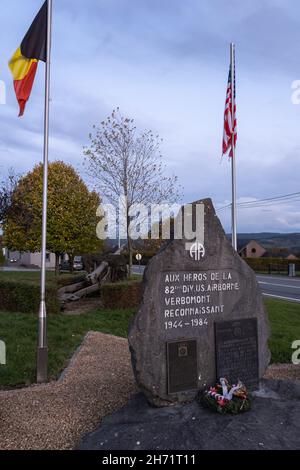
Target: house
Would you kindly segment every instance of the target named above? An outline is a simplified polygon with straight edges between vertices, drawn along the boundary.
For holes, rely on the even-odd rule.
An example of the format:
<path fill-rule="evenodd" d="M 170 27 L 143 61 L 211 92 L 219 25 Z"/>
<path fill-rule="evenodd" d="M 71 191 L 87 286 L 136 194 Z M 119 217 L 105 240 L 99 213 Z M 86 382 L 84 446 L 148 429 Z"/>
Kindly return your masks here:
<path fill-rule="evenodd" d="M 292 261 L 294 260 L 298 260 L 299 258 L 293 254 L 290 254 L 285 258 Z"/>
<path fill-rule="evenodd" d="M 268 250 L 266 249 L 259 243 L 255 240 L 250 240 L 248 243 L 240 248 L 238 252 L 242 258 L 274 258 L 287 259 L 292 261 L 299 260 L 295 255 L 291 253 L 285 248 L 272 248 Z"/>
<path fill-rule="evenodd" d="M 41 253 L 31 253 L 27 252 L 11 251 L 4 249 L 4 255 L 9 265 L 20 266 L 28 268 L 41 268 Z M 51 253 L 46 253 L 46 269 L 51 269 L 55 268 L 55 254 Z"/>
<path fill-rule="evenodd" d="M 256 241 L 252 240 L 249 242 L 239 250 L 239 253 L 242 258 L 259 258 L 263 256 L 266 252 L 266 249 Z"/>

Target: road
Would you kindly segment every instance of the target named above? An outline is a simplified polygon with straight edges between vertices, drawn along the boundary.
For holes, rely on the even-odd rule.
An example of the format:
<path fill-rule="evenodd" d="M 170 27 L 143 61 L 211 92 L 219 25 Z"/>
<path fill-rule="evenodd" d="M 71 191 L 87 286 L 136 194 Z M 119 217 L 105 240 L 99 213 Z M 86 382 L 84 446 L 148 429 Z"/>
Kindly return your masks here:
<path fill-rule="evenodd" d="M 11 266 L 12 267 L 0 267 L 0 273 L 1 271 L 8 272 L 37 272 L 41 270 L 39 268 L 33 269 L 23 268 L 19 267 L 15 267 Z"/>
<path fill-rule="evenodd" d="M 288 300 L 300 303 L 300 278 L 292 278 L 274 275 L 257 275 L 257 279 L 258 281 L 264 296 L 269 297 L 276 298 L 284 300 Z"/>
<path fill-rule="evenodd" d="M 138 265 L 133 265 L 132 268 L 132 274 L 138 275 L 138 274 L 142 275 L 145 269 L 145 266 L 141 265 L 140 266 Z"/>
<path fill-rule="evenodd" d="M 257 275 L 257 279 L 262 291 L 264 296 L 269 297 L 292 301 L 295 302 L 300 303 L 300 278 L 292 278 L 274 275 Z M 133 265 L 133 274 L 142 274 L 145 268 L 144 266 Z"/>

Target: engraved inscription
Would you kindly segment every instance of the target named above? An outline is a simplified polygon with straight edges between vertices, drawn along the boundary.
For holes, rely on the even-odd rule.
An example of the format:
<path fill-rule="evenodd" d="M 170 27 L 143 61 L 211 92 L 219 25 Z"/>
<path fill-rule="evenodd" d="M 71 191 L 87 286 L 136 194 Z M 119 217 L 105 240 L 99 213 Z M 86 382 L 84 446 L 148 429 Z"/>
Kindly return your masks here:
<path fill-rule="evenodd" d="M 240 379 L 249 387 L 257 385 L 258 381 L 258 353 L 257 330 L 257 318 L 246 319 L 233 321 L 223 321 L 215 323 L 216 353 L 217 378 L 226 377 L 231 383 L 235 383 Z"/>
<path fill-rule="evenodd" d="M 161 306 L 163 326 L 165 330 L 207 327 L 211 318 L 224 313 L 231 302 L 230 297 L 233 292 L 239 293 L 241 288 L 239 276 L 237 272 L 229 270 L 186 272 L 163 272 L 161 275 L 160 290 Z"/>

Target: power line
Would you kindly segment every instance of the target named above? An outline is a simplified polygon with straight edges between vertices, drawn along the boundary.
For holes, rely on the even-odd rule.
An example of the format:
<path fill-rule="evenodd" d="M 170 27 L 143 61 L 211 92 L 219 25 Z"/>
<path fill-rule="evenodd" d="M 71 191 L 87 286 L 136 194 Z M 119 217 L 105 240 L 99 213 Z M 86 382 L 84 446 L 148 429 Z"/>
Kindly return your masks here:
<path fill-rule="evenodd" d="M 274 201 L 273 203 L 260 203 L 247 206 L 241 206 L 238 208 L 243 209 L 247 209 L 263 207 L 271 207 L 275 205 Z M 298 198 L 294 198 L 296 199 L 284 200 L 280 200 L 276 201 L 276 205 L 284 205 L 289 203 L 300 202 L 300 199 Z"/>
<path fill-rule="evenodd" d="M 293 193 L 285 195 L 268 198 L 263 199 L 259 200 L 251 201 L 240 203 L 238 204 L 244 206 L 258 203 L 269 202 L 273 202 L 277 200 L 281 200 L 292 199 L 300 196 L 300 192 L 295 192 L 297 193 Z"/>
<path fill-rule="evenodd" d="M 252 201 L 238 203 L 237 206 L 242 209 L 245 208 L 253 208 L 266 207 L 271 205 L 275 203 L 275 202 L 278 204 L 282 204 L 290 202 L 296 202 L 300 201 L 300 192 L 294 192 L 296 193 L 292 193 L 284 195 L 278 196 Z M 231 207 L 231 203 L 227 205 L 222 207 L 218 209 L 217 208 L 217 212 L 221 212 Z"/>
<path fill-rule="evenodd" d="M 227 205 L 220 208 L 215 211 L 218 212 L 219 212 L 230 207 L 231 207 L 231 203 Z"/>

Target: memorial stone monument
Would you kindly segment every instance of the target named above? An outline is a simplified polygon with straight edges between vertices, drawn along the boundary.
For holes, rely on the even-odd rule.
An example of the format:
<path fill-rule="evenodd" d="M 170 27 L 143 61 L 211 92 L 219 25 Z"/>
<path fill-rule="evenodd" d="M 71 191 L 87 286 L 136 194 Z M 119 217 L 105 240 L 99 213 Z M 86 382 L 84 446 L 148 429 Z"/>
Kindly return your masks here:
<path fill-rule="evenodd" d="M 233 384 L 240 378 L 249 389 L 256 387 L 269 362 L 270 355 L 267 344 L 269 329 L 267 317 L 255 274 L 232 247 L 226 236 L 209 198 L 192 204 L 194 217 L 197 205 L 204 207 L 204 236 L 202 244 L 190 244 L 191 249 L 187 249 L 187 238 L 169 240 L 149 263 L 144 274 L 142 303 L 132 322 L 129 333 L 129 343 L 135 377 L 138 385 L 152 405 L 163 406 L 190 401 L 195 397 L 198 391 L 215 383 L 218 378 L 225 377 Z"/>

